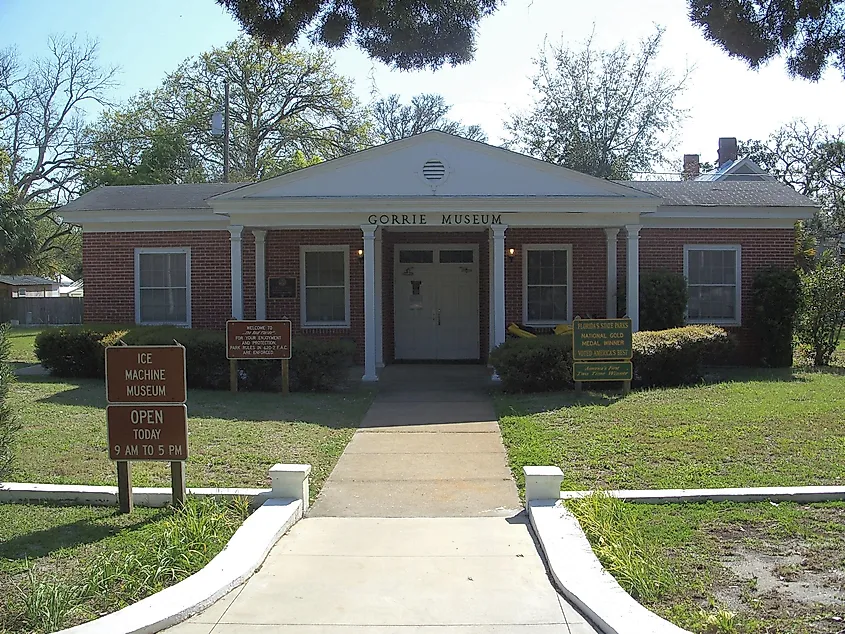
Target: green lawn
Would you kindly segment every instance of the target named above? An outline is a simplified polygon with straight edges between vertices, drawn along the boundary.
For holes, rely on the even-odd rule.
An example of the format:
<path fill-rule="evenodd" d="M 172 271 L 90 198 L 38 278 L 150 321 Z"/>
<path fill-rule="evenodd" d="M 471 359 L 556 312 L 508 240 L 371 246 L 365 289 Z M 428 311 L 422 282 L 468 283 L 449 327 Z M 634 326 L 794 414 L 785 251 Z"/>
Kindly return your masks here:
<path fill-rule="evenodd" d="M 613 548 L 604 550 L 598 535 L 590 534 L 590 540 L 603 562 L 628 591 L 661 616 L 697 634 L 842 634 L 842 595 L 845 572 L 845 503 L 803 505 L 789 504 L 743 504 L 721 503 L 658 505 L 617 503 L 600 518 L 601 531 L 617 542 L 626 542 L 634 536 L 641 546 L 635 557 L 625 548 L 615 550 L 622 558 L 615 557 Z M 590 523 L 579 503 L 569 502 L 583 523 Z M 645 599 L 636 593 L 643 585 L 659 594 Z M 644 579 L 645 562 L 657 568 Z M 720 618 L 724 623 L 720 630 L 711 623 Z M 657 577 L 664 583 L 658 587 L 652 582 Z"/>
<path fill-rule="evenodd" d="M 312 465 L 311 495 L 316 495 L 357 427 L 374 395 L 367 391 L 326 394 L 297 393 L 284 397 L 277 393 L 231 393 L 219 391 L 189 390 L 188 402 L 189 457 L 186 464 L 188 487 L 269 487 L 268 468 L 276 463 L 308 463 Z M 104 384 L 102 380 L 61 380 L 49 378 L 20 377 L 13 387 L 11 402 L 23 425 L 15 450 L 13 481 L 109 485 L 116 484 L 115 468 L 107 453 Z M 166 463 L 134 462 L 132 468 L 133 485 L 138 486 L 169 486 L 169 467 Z"/>
<path fill-rule="evenodd" d="M 845 376 L 841 367 L 817 371 L 763 370 L 734 370 L 729 381 L 686 388 L 638 391 L 626 397 L 590 392 L 579 399 L 572 393 L 533 395 L 500 395 L 495 399 L 512 471 L 522 487 L 523 465 L 558 465 L 564 473 L 563 489 L 669 488 L 839 484 L 845 483 L 845 426 L 841 423 L 845 404 Z"/>
<path fill-rule="evenodd" d="M 39 504 L 0 504 L 0 632 L 22 634 L 51 632 L 96 618 L 100 615 L 123 607 L 185 578 L 201 568 L 219 552 L 246 516 L 245 506 L 190 501 L 185 511 L 177 513 L 169 509 L 135 509 L 131 515 L 120 515 L 112 508 Z"/>
<path fill-rule="evenodd" d="M 10 357 L 9 360 L 15 363 L 24 364 L 33 364 L 38 362 L 34 352 L 34 343 L 36 335 L 44 329 L 40 327 L 14 327 L 9 330 L 9 339 L 11 343 Z"/>

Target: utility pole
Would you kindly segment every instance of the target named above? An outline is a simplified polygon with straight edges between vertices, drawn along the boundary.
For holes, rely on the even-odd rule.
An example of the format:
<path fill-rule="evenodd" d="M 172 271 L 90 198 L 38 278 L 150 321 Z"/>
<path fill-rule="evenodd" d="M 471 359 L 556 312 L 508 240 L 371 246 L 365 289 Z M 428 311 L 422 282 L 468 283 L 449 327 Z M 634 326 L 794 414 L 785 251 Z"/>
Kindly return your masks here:
<path fill-rule="evenodd" d="M 229 82 L 227 78 L 224 78 L 224 104 L 223 157 L 223 182 L 229 182 L 229 161 L 230 163 L 229 152 L 230 124 L 229 105 Z"/>

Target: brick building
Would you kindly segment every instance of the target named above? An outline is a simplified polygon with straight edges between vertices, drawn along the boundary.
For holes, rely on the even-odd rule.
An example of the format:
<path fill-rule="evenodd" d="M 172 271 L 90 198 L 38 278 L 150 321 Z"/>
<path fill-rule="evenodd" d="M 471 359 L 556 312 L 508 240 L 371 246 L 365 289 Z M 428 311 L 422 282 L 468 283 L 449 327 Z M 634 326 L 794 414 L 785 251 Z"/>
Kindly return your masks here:
<path fill-rule="evenodd" d="M 437 132 L 429 132 L 257 183 L 202 184 L 101 187 L 64 206 L 62 215 L 83 228 L 86 322 L 169 324 L 222 329 L 227 318 L 291 319 L 295 335 L 353 339 L 367 380 L 375 380 L 382 365 L 403 360 L 485 360 L 489 349 L 504 340 L 507 323 L 516 322 L 544 328 L 584 317 L 617 317 L 617 288 L 625 288 L 633 327 L 637 329 L 639 272 L 666 269 L 685 274 L 690 289 L 689 322 L 714 323 L 742 331 L 749 308 L 751 281 L 758 268 L 793 263 L 793 222 L 812 216 L 813 202 L 764 175 L 715 178 L 677 182 L 615 182 L 598 179 L 491 146 Z"/>

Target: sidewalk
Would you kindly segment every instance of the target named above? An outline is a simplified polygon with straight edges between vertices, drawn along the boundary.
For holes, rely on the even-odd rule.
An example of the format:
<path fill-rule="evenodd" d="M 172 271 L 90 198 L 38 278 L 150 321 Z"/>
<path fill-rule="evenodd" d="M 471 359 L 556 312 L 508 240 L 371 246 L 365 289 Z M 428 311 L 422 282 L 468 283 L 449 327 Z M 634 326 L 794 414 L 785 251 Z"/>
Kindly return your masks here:
<path fill-rule="evenodd" d="M 280 540 L 257 575 L 206 611 L 169 630 L 175 634 L 231 634 L 385 632 L 490 633 L 589 634 L 595 631 L 559 596 L 551 584 L 520 506 L 516 487 L 510 475 L 494 409 L 487 391 L 487 370 L 477 366 L 393 366 L 380 382 L 379 394 L 307 516 Z"/>

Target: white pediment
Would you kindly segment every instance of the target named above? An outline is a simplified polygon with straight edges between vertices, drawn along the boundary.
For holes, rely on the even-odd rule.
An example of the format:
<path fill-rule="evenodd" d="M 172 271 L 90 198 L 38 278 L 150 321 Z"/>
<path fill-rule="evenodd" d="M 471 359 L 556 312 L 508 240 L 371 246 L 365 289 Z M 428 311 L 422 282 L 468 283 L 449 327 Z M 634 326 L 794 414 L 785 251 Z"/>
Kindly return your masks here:
<path fill-rule="evenodd" d="M 211 201 L 262 200 L 294 198 L 453 197 L 507 197 L 518 196 L 541 197 L 627 198 L 650 199 L 650 195 L 615 183 L 586 175 L 500 148 L 439 132 L 429 132 L 373 148 L 251 185 L 218 196 Z"/>

